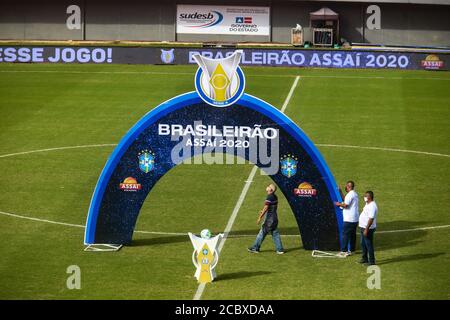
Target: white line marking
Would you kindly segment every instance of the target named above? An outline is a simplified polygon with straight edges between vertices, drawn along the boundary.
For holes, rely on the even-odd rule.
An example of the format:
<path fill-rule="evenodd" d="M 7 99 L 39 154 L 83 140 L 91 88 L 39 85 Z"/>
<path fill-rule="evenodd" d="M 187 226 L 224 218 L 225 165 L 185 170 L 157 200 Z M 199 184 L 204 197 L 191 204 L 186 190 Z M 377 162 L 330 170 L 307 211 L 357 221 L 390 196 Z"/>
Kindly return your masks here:
<path fill-rule="evenodd" d="M 35 221 L 48 223 L 53 224 L 68 226 L 72 227 L 85 228 L 85 226 L 83 225 L 73 224 L 60 222 L 43 219 L 36 218 L 24 216 L 6 212 L 0 211 L 0 214 L 17 218 Z"/>
<path fill-rule="evenodd" d="M 411 150 L 399 149 L 390 148 L 376 147 L 362 146 L 344 145 L 324 144 L 316 144 L 316 146 L 328 147 L 347 148 L 365 149 L 372 150 L 378 150 L 385 151 L 398 152 L 409 153 L 420 154 L 436 156 L 446 157 L 450 157 L 450 155 L 446 154 L 437 153 L 420 151 Z"/>
<path fill-rule="evenodd" d="M 252 182 L 257 170 L 257 166 L 253 166 L 252 170 L 249 175 L 242 190 L 239 198 L 228 221 L 227 225 L 224 231 L 224 237 L 218 248 L 218 255 L 221 252 L 231 230 L 238 213 L 243 202 L 245 198 L 251 183 Z M 286 98 L 281 109 L 282 114 L 288 105 L 299 80 L 300 76 L 297 76 L 294 81 Z M 198 288 L 192 300 L 200 300 L 203 293 L 206 285 L 202 282 L 198 287 Z"/>
<path fill-rule="evenodd" d="M 438 80 L 449 81 L 450 79 L 450 78 L 428 77 L 395 77 L 373 76 L 355 76 L 335 75 L 337 76 L 329 75 L 302 75 L 303 78 L 320 78 L 341 79 L 371 79 L 392 80 Z"/>
<path fill-rule="evenodd" d="M 85 228 L 85 225 L 67 223 L 49 220 L 20 215 L 12 213 L 0 211 L 0 214 L 3 215 L 22 219 L 35 221 L 53 224 L 80 228 Z M 148 234 L 167 235 L 187 235 L 187 233 L 181 233 L 165 232 L 143 231 L 136 230 L 133 232 L 140 233 Z"/>
<path fill-rule="evenodd" d="M 450 157 L 450 155 L 446 154 L 430 152 L 419 151 L 415 150 L 397 149 L 393 148 L 375 147 L 363 146 L 345 145 L 325 144 L 321 144 L 319 143 L 315 146 L 325 147 L 348 148 L 362 149 L 375 150 L 395 152 L 399 152 L 408 153 L 428 155 L 435 156 L 446 157 Z M 88 148 L 103 147 L 112 147 L 118 144 L 95 144 L 93 145 L 87 145 L 71 146 L 42 149 L 20 152 L 8 154 L 0 155 L 0 158 L 4 158 L 22 155 L 36 153 L 52 151 L 64 150 L 69 149 Z"/>
<path fill-rule="evenodd" d="M 43 219 L 32 217 L 20 215 L 13 213 L 6 212 L 0 211 L 1 216 L 2 215 L 28 220 L 59 225 L 67 226 L 70 227 L 85 228 L 85 225 L 74 224 Z M 442 225 L 438 226 L 434 226 L 417 228 L 406 229 L 392 230 L 383 230 L 375 232 L 378 234 L 390 233 L 407 232 L 438 229 L 446 228 L 450 227 L 450 225 Z M 151 234 L 158 235 L 169 235 L 186 236 L 188 232 L 181 232 L 177 233 L 173 232 L 152 231 L 134 230 L 135 233 Z M 236 234 L 228 234 L 228 238 L 254 237 L 256 235 Z M 281 237 L 300 237 L 300 235 L 298 234 L 291 235 L 287 234 L 282 234 Z"/>
<path fill-rule="evenodd" d="M 442 225 L 440 226 L 436 226 L 426 227 L 407 229 L 395 230 L 377 231 L 376 233 L 380 234 L 381 233 L 395 233 L 402 232 L 419 231 L 424 230 L 437 229 L 446 228 L 450 227 L 450 225 Z"/>
<path fill-rule="evenodd" d="M 84 145 L 74 146 L 58 147 L 43 149 L 28 151 L 14 153 L 8 154 L 0 155 L 0 158 L 3 158 L 15 156 L 28 154 L 35 153 L 53 151 L 64 150 L 68 149 L 87 148 L 101 147 L 112 146 L 116 146 L 116 144 L 96 144 L 92 145 Z"/>
<path fill-rule="evenodd" d="M 245 198 L 252 181 L 257 171 L 258 166 L 253 166 L 253 167 L 242 190 L 238 200 L 229 219 L 224 232 L 224 236 L 222 241 L 219 245 L 218 254 L 221 252 L 231 230 L 238 213 L 243 202 Z M 198 287 L 197 291 L 194 296 L 193 300 L 200 300 L 202 295 L 205 288 L 205 283 L 201 283 Z"/>
<path fill-rule="evenodd" d="M 144 71 L 140 72 L 136 71 L 78 71 L 56 70 L 0 70 L 0 73 L 50 73 L 73 74 L 128 74 L 163 75 L 192 75 L 192 73 L 184 72 L 162 72 Z"/>
<path fill-rule="evenodd" d="M 284 103 L 281 109 L 281 112 L 284 113 L 289 103 L 295 89 L 297 85 L 300 78 L 300 76 L 296 76 L 296 77 L 292 86 L 291 87 L 287 97 L 286 98 Z"/>
<path fill-rule="evenodd" d="M 377 150 L 394 152 L 398 152 L 429 155 L 444 157 L 450 157 L 450 155 L 446 154 L 429 152 L 401 149 L 390 148 L 378 147 L 360 146 L 346 145 L 324 144 L 317 143 L 316 146 L 326 147 L 347 148 Z M 87 148 L 116 146 L 118 144 L 96 144 L 92 145 L 87 145 L 71 146 L 42 149 L 20 152 L 8 154 L 0 155 L 0 158 L 3 158 L 15 156 L 42 152 L 63 150 L 70 149 Z"/>
<path fill-rule="evenodd" d="M 149 75 L 186 75 L 192 76 L 192 72 L 167 72 L 145 71 L 78 71 L 56 70 L 0 70 L 0 73 L 50 73 L 73 74 L 126 74 Z M 450 81 L 450 78 L 434 77 L 395 77 L 373 76 L 355 76 L 335 75 L 337 76 L 329 75 L 301 75 L 301 77 L 306 78 L 319 78 L 342 79 L 370 79 L 393 80 L 431 80 Z M 252 74 L 246 73 L 246 77 L 275 77 L 280 78 L 291 77 L 295 77 L 300 76 L 293 74 L 289 75 L 263 74 Z"/>

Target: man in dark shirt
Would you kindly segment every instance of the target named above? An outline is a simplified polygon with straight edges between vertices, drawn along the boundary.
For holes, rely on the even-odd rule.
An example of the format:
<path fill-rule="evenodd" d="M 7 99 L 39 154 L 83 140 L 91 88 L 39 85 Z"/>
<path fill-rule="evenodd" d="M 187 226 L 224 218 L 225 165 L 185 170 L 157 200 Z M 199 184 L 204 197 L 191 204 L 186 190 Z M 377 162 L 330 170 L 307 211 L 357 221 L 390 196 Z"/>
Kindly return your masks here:
<path fill-rule="evenodd" d="M 262 218 L 265 216 L 264 222 L 256 238 L 255 242 L 252 247 L 248 248 L 248 251 L 252 253 L 259 253 L 260 247 L 267 234 L 271 233 L 273 241 L 275 245 L 277 254 L 284 254 L 284 252 L 279 232 L 277 228 L 278 224 L 278 220 L 277 211 L 278 200 L 276 194 L 275 195 L 276 187 L 274 184 L 271 184 L 266 187 L 267 197 L 265 201 L 264 206 L 257 219 L 257 224 L 259 224 Z"/>

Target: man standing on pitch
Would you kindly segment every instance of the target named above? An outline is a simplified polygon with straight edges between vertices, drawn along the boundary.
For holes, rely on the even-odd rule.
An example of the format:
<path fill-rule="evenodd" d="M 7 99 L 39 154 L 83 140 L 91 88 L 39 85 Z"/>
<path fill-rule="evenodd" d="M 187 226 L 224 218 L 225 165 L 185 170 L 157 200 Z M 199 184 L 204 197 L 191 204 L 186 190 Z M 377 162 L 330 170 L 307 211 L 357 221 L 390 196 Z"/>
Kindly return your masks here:
<path fill-rule="evenodd" d="M 335 205 L 341 207 L 343 210 L 343 223 L 342 246 L 340 255 L 345 257 L 351 255 L 355 252 L 356 242 L 356 231 L 358 224 L 359 216 L 358 212 L 359 208 L 359 204 L 358 195 L 354 190 L 355 185 L 353 181 L 348 181 L 346 184 L 345 189 L 347 193 L 345 199 L 341 191 L 341 195 L 344 200 L 343 202 L 335 202 Z"/>
<path fill-rule="evenodd" d="M 257 221 L 257 224 L 259 224 L 262 218 L 265 216 L 264 222 L 256 238 L 255 242 L 252 247 L 248 248 L 248 251 L 252 253 L 259 253 L 260 247 L 266 235 L 270 233 L 272 236 L 273 241 L 275 245 L 277 254 L 284 254 L 284 252 L 279 232 L 277 228 L 278 224 L 277 210 L 278 200 L 276 194 L 276 186 L 273 184 L 269 184 L 266 188 L 267 196 L 263 208 L 259 214 Z"/>
<path fill-rule="evenodd" d="M 359 225 L 361 232 L 361 240 L 362 258 L 360 262 L 361 264 L 376 265 L 375 260 L 373 240 L 373 236 L 376 229 L 376 218 L 378 209 L 376 204 L 374 200 L 374 195 L 372 191 L 367 191 L 364 196 L 364 200 L 366 204 L 359 218 Z"/>

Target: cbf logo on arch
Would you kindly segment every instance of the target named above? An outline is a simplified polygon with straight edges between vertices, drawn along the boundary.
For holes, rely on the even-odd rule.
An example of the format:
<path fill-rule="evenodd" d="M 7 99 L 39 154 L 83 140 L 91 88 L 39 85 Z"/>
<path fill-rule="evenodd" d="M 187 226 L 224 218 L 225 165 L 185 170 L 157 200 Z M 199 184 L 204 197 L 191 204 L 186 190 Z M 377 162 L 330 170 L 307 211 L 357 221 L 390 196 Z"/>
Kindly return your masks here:
<path fill-rule="evenodd" d="M 210 105 L 217 107 L 226 107 L 231 105 L 240 99 L 244 92 L 245 86 L 245 78 L 242 69 L 238 66 L 242 55 L 242 50 L 237 50 L 231 55 L 225 58 L 219 60 L 207 58 L 196 53 L 192 56 L 199 66 L 195 76 L 195 87 L 197 92 L 201 99 Z"/>

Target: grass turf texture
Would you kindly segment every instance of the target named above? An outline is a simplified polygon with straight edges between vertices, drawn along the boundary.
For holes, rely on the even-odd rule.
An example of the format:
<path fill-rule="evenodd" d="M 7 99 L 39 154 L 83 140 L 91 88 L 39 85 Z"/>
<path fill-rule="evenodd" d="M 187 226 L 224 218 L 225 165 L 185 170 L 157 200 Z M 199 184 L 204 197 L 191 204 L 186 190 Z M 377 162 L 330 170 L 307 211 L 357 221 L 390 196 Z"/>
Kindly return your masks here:
<path fill-rule="evenodd" d="M 287 254 L 276 256 L 270 236 L 265 240 L 260 255 L 249 254 L 246 250 L 254 238 L 258 230 L 255 221 L 264 198 L 264 186 L 270 179 L 257 173 L 238 215 L 217 267 L 218 279 L 204 289 L 203 299 L 450 299 L 449 252 L 449 228 L 395 233 L 375 234 L 376 256 L 381 269 L 381 290 L 368 290 L 366 268 L 356 263 L 360 256 L 343 259 L 312 259 L 310 251 L 303 250 L 299 236 L 282 238 Z M 259 97 L 280 109 L 297 74 L 302 77 L 285 112 L 317 143 L 383 147 L 450 154 L 449 73 L 414 72 L 378 70 L 328 70 L 269 68 L 244 68 L 247 81 L 246 92 Z M 194 89 L 193 79 L 195 68 L 191 66 L 59 65 L 28 65 L 0 64 L 0 155 L 46 148 L 109 143 L 117 143 L 130 127 L 149 110 L 169 98 Z M 192 247 L 187 236 L 135 233 L 133 244 L 116 253 L 87 253 L 82 251 L 84 229 L 19 219 L 0 214 L 0 299 L 110 299 L 191 299 L 197 289 L 191 257 Z M 361 197 L 366 188 L 373 190 L 379 207 L 378 231 L 396 230 L 449 224 L 450 194 L 450 159 L 446 157 L 374 150 L 319 147 L 339 185 L 352 178 Z M 17 213 L 26 216 L 84 225 L 92 192 L 101 170 L 113 147 L 100 147 L 54 151 L 0 158 L 0 211 Z M 166 175 L 149 195 L 138 219 L 136 230 L 175 232 L 197 232 L 206 227 L 215 233 L 223 231 L 252 168 L 248 165 L 180 165 Z M 284 197 L 280 195 L 279 213 L 281 234 L 298 235 L 298 229 Z M 81 267 L 81 290 L 68 290 L 66 268 L 74 264 Z"/>

